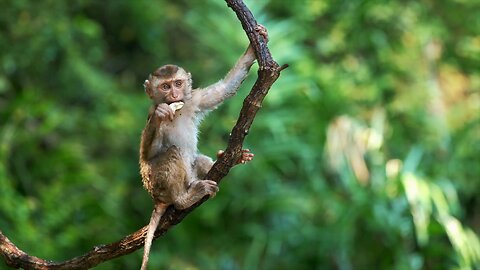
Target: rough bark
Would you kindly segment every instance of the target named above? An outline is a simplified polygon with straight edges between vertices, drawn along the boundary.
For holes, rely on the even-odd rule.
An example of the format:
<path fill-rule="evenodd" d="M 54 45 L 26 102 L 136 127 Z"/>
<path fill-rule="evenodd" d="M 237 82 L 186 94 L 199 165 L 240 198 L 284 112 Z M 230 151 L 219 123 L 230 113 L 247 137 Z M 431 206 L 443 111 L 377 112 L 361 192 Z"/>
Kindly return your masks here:
<path fill-rule="evenodd" d="M 236 124 L 233 128 L 225 153 L 213 166 L 205 178 L 219 182 L 226 176 L 240 156 L 243 142 L 262 103 L 269 90 L 280 74 L 281 70 L 287 67 L 286 65 L 281 67 L 274 61 L 264 40 L 255 30 L 257 23 L 252 13 L 241 0 L 226 0 L 228 6 L 235 12 L 255 51 L 259 66 L 258 77 L 252 89 L 245 100 Z M 0 231 L 0 253 L 4 258 L 7 265 L 13 268 L 36 269 L 89 269 L 101 263 L 133 252 L 143 247 L 147 226 L 146 226 L 114 243 L 93 247 L 88 253 L 62 262 L 53 262 L 29 255 L 18 248 Z M 205 198 L 186 210 L 178 210 L 172 207 L 165 212 L 155 233 L 155 239 L 163 235 L 173 226 L 182 221 L 185 216 L 209 198 Z"/>

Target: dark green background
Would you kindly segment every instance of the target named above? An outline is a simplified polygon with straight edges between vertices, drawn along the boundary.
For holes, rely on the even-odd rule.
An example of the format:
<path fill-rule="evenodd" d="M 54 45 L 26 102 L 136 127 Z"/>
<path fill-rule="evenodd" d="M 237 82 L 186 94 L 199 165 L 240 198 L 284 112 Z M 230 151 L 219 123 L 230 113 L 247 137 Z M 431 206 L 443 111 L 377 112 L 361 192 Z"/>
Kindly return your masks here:
<path fill-rule="evenodd" d="M 270 91 L 244 145 L 257 154 L 253 163 L 233 169 L 221 185 L 219 194 L 196 210 L 164 237 L 154 243 L 150 263 L 151 269 L 473 269 L 480 267 L 480 6 L 479 0 L 392 1 L 248 0 L 247 4 L 260 22 L 269 29 L 271 53 L 280 64 L 290 64 Z M 84 253 L 96 245 L 116 241 L 147 223 L 153 206 L 148 195 L 142 188 L 138 168 L 139 138 L 150 104 L 141 86 L 147 75 L 161 64 L 175 63 L 192 72 L 195 87 L 206 86 L 223 77 L 248 45 L 248 40 L 233 12 L 220 0 L 196 1 L 112 1 L 0 0 L 0 229 L 15 243 L 29 254 L 52 260 L 64 260 Z M 256 64 L 238 94 L 211 114 L 201 126 L 200 150 L 211 156 L 225 146 L 244 98 L 256 78 Z M 142 255 L 140 251 L 99 265 L 96 269 L 139 269 Z"/>

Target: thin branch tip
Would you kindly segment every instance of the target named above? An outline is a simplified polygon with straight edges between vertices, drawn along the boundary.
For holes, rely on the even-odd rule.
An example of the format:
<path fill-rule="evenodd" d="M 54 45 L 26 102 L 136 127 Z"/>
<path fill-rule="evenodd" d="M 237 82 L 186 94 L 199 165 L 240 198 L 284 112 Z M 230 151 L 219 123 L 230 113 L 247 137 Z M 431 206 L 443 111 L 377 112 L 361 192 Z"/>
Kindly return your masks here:
<path fill-rule="evenodd" d="M 285 65 L 284 63 L 281 67 L 280 65 L 279 72 L 281 72 L 285 69 L 289 67 L 289 65 L 287 62 Z"/>

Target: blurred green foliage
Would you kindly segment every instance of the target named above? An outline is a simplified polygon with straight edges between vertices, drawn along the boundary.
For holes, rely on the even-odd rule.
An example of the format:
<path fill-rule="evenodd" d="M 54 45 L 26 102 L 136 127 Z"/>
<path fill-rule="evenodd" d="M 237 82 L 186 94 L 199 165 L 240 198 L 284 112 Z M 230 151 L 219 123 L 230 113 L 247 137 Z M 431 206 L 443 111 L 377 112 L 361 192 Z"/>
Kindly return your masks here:
<path fill-rule="evenodd" d="M 154 243 L 149 264 L 154 269 L 480 269 L 480 15 L 480 1 L 474 0 L 399 1 L 248 0 L 257 20 L 269 29 L 271 53 L 280 64 L 291 64 L 270 91 L 246 141 L 246 146 L 257 154 L 252 163 L 234 169 L 222 184 L 220 193 L 190 215 L 163 238 Z M 116 241 L 147 223 L 152 209 L 151 201 L 141 185 L 137 164 L 139 139 L 149 104 L 141 86 L 148 73 L 164 63 L 176 63 L 192 72 L 195 86 L 205 86 L 221 78 L 246 48 L 248 41 L 236 17 L 223 1 L 120 0 L 116 1 L 37 1 L 2 1 L 0 24 L 0 229 L 23 250 L 33 255 L 52 260 L 63 260 L 82 254 L 96 245 Z M 228 133 L 235 122 L 244 97 L 255 79 L 255 67 L 239 94 L 210 115 L 202 126 L 200 149 L 210 156 L 226 145 Z M 100 265 L 96 269 L 139 269 L 142 253 L 138 252 Z"/>

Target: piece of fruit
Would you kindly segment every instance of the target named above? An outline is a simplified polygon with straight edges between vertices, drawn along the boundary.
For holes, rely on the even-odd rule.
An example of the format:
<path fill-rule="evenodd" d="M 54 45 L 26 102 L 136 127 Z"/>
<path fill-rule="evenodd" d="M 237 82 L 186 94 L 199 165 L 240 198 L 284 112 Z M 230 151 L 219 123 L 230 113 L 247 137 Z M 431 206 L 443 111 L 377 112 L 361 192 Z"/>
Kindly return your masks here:
<path fill-rule="evenodd" d="M 174 112 L 180 109 L 184 106 L 184 102 L 178 101 L 180 102 L 176 102 L 169 104 L 169 106 Z"/>

